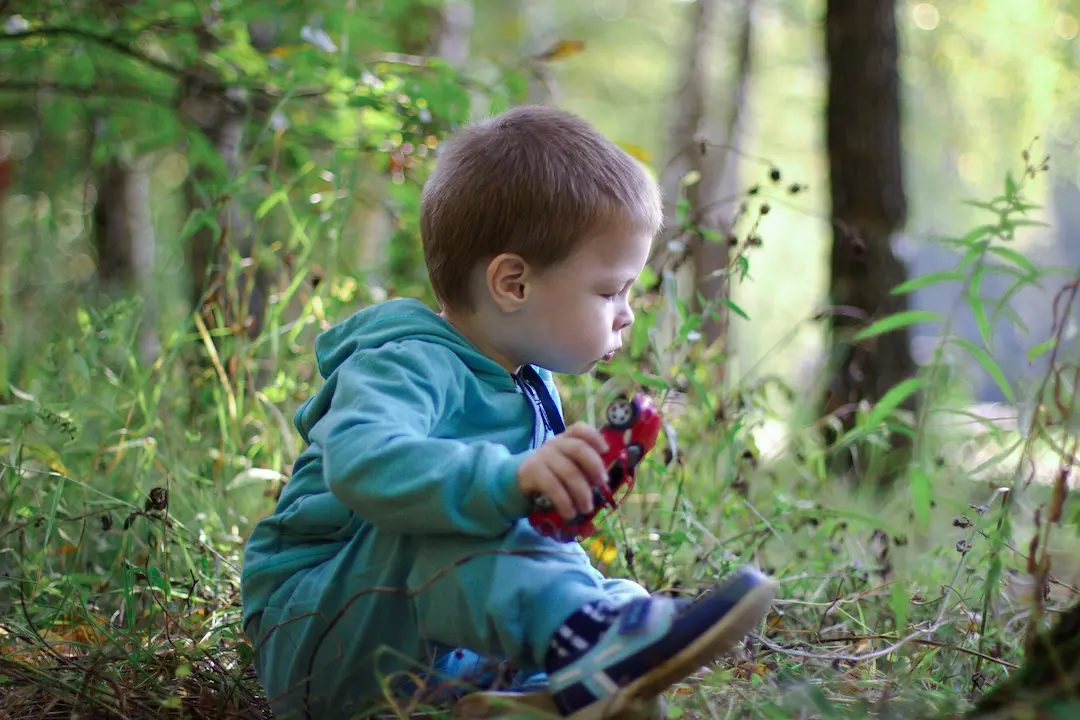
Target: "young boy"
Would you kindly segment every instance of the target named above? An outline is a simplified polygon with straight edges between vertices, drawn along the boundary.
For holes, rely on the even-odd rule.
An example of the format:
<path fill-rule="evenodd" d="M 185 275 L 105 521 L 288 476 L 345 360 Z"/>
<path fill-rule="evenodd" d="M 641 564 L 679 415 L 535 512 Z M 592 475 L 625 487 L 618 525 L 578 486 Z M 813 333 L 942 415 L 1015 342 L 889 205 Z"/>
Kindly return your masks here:
<path fill-rule="evenodd" d="M 432 286 L 442 308 L 437 314 L 415 300 L 397 299 L 363 310 L 316 338 L 316 356 L 325 384 L 295 415 L 305 444 L 273 515 L 257 524 L 246 545 L 242 581 L 244 630 L 256 648 L 255 665 L 277 717 L 345 718 L 402 689 L 421 689 L 455 676 L 491 693 L 468 696 L 457 709 L 482 714 L 507 698 L 565 717 L 589 718 L 641 712 L 666 688 L 733 646 L 765 613 L 775 592 L 774 582 L 747 568 L 693 604 L 649 593 L 633 581 L 603 578 L 577 543 L 562 544 L 535 533 L 527 521 L 532 497 L 545 494 L 565 518 L 593 509 L 589 483 L 604 482 L 603 440 L 596 430 L 579 423 L 565 429 L 551 373 L 585 373 L 621 348 L 621 332 L 634 322 L 628 299 L 662 221 L 658 186 L 632 158 L 573 114 L 526 106 L 467 128 L 442 150 L 422 197 L 421 234 Z M 486 657 L 519 671 L 511 685 L 497 686 L 492 673 L 472 672 Z"/>

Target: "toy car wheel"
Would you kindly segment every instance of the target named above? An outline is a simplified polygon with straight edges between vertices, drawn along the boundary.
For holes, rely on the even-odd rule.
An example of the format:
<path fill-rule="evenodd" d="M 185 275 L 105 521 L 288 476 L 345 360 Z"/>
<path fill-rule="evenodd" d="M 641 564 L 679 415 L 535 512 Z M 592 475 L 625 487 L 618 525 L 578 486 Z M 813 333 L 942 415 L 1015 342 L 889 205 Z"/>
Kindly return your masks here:
<path fill-rule="evenodd" d="M 632 428 L 637 421 L 640 413 L 637 404 L 627 399 L 618 399 L 609 405 L 606 414 L 608 424 L 618 431 L 624 431 Z"/>
<path fill-rule="evenodd" d="M 626 449 L 627 459 L 627 463 L 631 471 L 636 467 L 643 457 L 644 453 L 641 445 L 637 443 L 633 443 Z"/>
<path fill-rule="evenodd" d="M 532 512 L 549 512 L 555 509 L 555 507 L 551 500 L 546 495 L 538 494 L 532 498 Z"/>

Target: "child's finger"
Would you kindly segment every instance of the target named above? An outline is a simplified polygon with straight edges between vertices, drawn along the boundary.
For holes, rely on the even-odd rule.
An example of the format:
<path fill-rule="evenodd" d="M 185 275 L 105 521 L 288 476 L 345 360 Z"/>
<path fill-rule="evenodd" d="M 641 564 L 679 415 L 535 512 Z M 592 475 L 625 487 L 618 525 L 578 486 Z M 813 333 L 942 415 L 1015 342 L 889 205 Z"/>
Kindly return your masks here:
<path fill-rule="evenodd" d="M 593 501 L 591 484 L 573 457 L 568 454 L 557 454 L 552 456 L 549 467 L 557 477 L 573 502 L 574 507 L 582 513 L 590 513 L 593 508 Z M 567 519 L 571 518 L 578 513 L 573 512 Z"/>
<path fill-rule="evenodd" d="M 602 434 L 595 428 L 583 422 L 577 422 L 567 429 L 564 435 L 571 437 L 577 438 L 586 442 L 598 452 L 602 454 L 608 450 L 608 446 Z"/>
<path fill-rule="evenodd" d="M 576 437 L 568 437 L 564 442 L 562 449 L 574 462 L 586 479 L 592 483 L 607 483 L 606 469 L 600 455 L 593 446 Z"/>
<path fill-rule="evenodd" d="M 558 476 L 550 466 L 544 468 L 540 483 L 540 491 L 551 503 L 563 518 L 570 519 L 576 515 L 575 504 L 570 495 Z"/>

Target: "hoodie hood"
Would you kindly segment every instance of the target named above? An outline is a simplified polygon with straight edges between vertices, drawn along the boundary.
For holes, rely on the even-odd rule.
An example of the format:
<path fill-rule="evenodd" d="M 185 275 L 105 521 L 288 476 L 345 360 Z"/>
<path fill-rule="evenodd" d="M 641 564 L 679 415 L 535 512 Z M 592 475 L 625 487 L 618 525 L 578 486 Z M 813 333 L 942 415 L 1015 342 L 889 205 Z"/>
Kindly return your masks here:
<path fill-rule="evenodd" d="M 452 350 L 470 371 L 484 381 L 499 389 L 511 390 L 516 386 L 513 376 L 496 362 L 485 355 L 450 323 L 421 302 L 410 298 L 399 298 L 365 308 L 316 337 L 315 350 L 318 370 L 323 380 L 329 380 L 336 370 L 357 352 L 378 348 L 388 343 L 404 341 L 419 341 L 437 344 Z M 333 390 L 333 382 L 327 383 L 299 408 L 295 417 L 296 426 L 307 443 L 309 430 L 328 409 Z"/>

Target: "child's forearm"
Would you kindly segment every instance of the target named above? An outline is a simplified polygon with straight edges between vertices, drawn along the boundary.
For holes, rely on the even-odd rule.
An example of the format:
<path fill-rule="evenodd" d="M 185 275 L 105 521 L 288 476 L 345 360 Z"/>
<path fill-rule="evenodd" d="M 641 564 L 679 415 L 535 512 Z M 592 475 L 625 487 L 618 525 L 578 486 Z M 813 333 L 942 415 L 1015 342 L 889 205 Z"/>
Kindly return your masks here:
<path fill-rule="evenodd" d="M 513 456 L 503 446 L 487 443 L 471 444 L 425 437 L 393 436 L 384 428 L 359 425 L 330 436 L 324 455 L 324 474 L 329 488 L 339 500 L 359 516 L 373 525 L 397 532 L 419 534 L 452 532 L 481 536 L 495 536 L 504 532 L 527 512 L 527 500 L 518 487 L 514 476 L 523 456 Z"/>
<path fill-rule="evenodd" d="M 310 429 L 309 440 L 321 448 L 323 475 L 329 490 L 347 507 L 369 523 L 397 532 L 419 534 L 451 532 L 482 536 L 498 536 L 528 512 L 528 500 L 516 483 L 516 471 L 526 455 L 512 455 L 506 447 L 492 443 L 469 443 L 432 436 L 434 420 L 448 403 L 460 402 L 447 389 L 431 382 L 440 358 L 403 349 L 385 348 L 356 357 L 341 366 L 332 378 L 332 402 Z"/>

